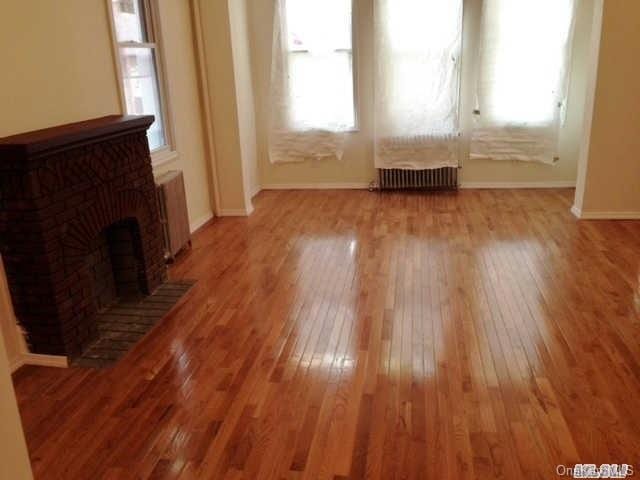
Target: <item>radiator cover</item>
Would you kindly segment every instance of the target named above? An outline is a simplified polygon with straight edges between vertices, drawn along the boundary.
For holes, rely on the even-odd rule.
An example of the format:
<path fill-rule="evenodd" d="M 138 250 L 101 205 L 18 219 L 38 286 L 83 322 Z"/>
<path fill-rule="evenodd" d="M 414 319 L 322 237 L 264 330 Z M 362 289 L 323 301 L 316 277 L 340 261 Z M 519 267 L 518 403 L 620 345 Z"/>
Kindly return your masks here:
<path fill-rule="evenodd" d="M 424 170 L 384 169 L 378 169 L 379 187 L 382 190 L 399 190 L 403 189 L 414 190 L 456 190 L 458 187 L 458 167 L 445 167 L 444 168 Z"/>
<path fill-rule="evenodd" d="M 165 258 L 172 261 L 181 249 L 191 245 L 191 236 L 188 215 L 183 175 L 181 171 L 170 171 L 156 178 L 158 205 L 159 203 L 160 219 L 163 227 L 165 250 Z"/>

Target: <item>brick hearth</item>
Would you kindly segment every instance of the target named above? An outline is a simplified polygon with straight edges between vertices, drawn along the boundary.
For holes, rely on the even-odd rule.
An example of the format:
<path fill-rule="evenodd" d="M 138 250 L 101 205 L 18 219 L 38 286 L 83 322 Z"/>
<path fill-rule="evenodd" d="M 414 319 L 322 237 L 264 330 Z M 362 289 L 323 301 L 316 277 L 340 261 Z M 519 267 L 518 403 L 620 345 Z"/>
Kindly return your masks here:
<path fill-rule="evenodd" d="M 134 117 L 113 116 L 0 139 L 0 251 L 5 263 L 13 305 L 19 321 L 26 331 L 30 350 L 35 353 L 77 356 L 97 333 L 96 313 L 119 296 L 128 293 L 151 294 L 166 278 L 161 231 L 155 196 L 155 189 L 146 132 L 154 117 Z"/>

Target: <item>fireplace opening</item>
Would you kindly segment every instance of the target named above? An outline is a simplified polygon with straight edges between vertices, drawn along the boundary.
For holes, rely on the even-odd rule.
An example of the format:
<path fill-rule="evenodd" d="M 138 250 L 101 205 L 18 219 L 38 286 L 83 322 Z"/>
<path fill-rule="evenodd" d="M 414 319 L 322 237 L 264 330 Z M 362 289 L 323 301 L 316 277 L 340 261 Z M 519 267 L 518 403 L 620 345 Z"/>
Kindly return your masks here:
<path fill-rule="evenodd" d="M 90 367 L 102 367 L 110 365 L 132 348 L 164 315 L 189 288 L 190 284 L 177 284 L 165 283 L 152 292 L 147 291 L 143 250 L 138 221 L 134 218 L 128 218 L 116 222 L 101 231 L 89 244 L 89 248 L 83 265 L 89 303 L 84 323 L 87 327 L 86 334 L 82 340 L 79 355 L 72 357 L 73 366 Z"/>
<path fill-rule="evenodd" d="M 85 350 L 101 337 L 100 325 L 101 317 L 108 314 L 113 307 L 123 302 L 131 303 L 141 299 L 146 295 L 143 256 L 138 222 L 133 218 L 128 218 L 116 222 L 104 229 L 91 241 L 84 265 L 89 282 L 90 298 L 91 304 L 87 310 L 88 317 L 85 332 L 81 339 L 81 350 Z"/>
<path fill-rule="evenodd" d="M 144 272 L 141 246 L 134 240 L 139 238 L 139 228 L 135 219 L 126 219 L 115 223 L 103 230 L 93 241 L 86 259 L 86 265 L 91 277 L 93 303 L 97 312 L 103 312 L 119 300 L 129 300 L 142 297 L 144 293 Z"/>

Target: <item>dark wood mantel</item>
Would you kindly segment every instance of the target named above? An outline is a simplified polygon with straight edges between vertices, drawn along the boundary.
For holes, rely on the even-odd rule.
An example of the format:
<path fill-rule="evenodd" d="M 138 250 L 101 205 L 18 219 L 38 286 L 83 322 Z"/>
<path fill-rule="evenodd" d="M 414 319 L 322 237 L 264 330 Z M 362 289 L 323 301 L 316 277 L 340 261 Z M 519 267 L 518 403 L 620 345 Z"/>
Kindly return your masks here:
<path fill-rule="evenodd" d="M 72 148 L 78 145 L 104 140 L 114 134 L 120 135 L 131 132 L 147 130 L 154 120 L 153 116 L 113 115 L 19 134 L 0 139 L 0 160 L 10 157 L 36 155 L 59 147 Z"/>

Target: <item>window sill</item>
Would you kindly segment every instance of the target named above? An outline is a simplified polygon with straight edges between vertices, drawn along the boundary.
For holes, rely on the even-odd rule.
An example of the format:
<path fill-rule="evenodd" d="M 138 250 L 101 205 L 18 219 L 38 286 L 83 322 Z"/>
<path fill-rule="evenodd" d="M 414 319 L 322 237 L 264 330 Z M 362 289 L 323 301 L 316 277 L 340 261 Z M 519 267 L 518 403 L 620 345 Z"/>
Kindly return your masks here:
<path fill-rule="evenodd" d="M 166 149 L 162 149 L 151 153 L 152 167 L 158 167 L 171 162 L 177 160 L 179 156 L 177 151 L 173 150 Z"/>
<path fill-rule="evenodd" d="M 321 131 L 324 132 L 338 134 L 356 134 L 361 132 L 360 128 L 358 127 L 353 127 L 355 128 L 351 128 L 343 130 L 330 130 L 326 129 L 306 130 L 291 130 L 292 133 L 303 134 L 311 132 Z"/>

